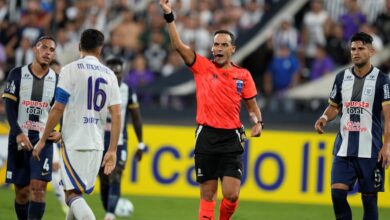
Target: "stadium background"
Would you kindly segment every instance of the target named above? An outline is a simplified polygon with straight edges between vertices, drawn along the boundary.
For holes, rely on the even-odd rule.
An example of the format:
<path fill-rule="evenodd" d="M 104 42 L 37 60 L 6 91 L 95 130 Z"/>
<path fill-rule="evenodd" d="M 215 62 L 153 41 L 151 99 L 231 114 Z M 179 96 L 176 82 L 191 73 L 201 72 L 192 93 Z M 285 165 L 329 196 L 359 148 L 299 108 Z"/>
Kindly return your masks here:
<path fill-rule="evenodd" d="M 298 207 L 303 210 L 311 204 L 325 205 L 325 213 L 332 217 L 330 194 L 330 180 L 331 152 L 338 121 L 331 123 L 325 135 L 317 135 L 313 130 L 314 121 L 323 111 L 334 74 L 341 68 L 350 64 L 348 60 L 333 56 L 332 47 L 325 47 L 336 38 L 330 30 L 338 28 L 338 18 L 354 6 L 345 6 L 342 0 L 326 0 L 319 11 L 326 14 L 325 19 L 312 35 L 306 35 L 311 26 L 305 22 L 305 17 L 314 11 L 311 4 L 322 1 L 296 0 L 222 0 L 218 1 L 204 0 L 175 0 L 174 6 L 178 25 L 184 41 L 204 55 L 208 56 L 213 30 L 226 27 L 237 35 L 237 52 L 233 60 L 251 71 L 259 92 L 258 100 L 262 109 L 266 128 L 261 138 L 249 140 L 246 146 L 244 180 L 240 198 L 245 202 L 240 209 L 261 213 L 261 208 L 253 208 L 248 201 L 264 206 L 264 201 L 284 210 L 285 204 L 304 204 Z M 171 50 L 159 9 L 155 1 L 142 0 L 113 1 L 95 0 L 40 0 L 0 0 L 0 73 L 1 85 L 12 67 L 29 63 L 31 59 L 29 48 L 39 34 L 51 34 L 58 39 L 57 57 L 63 65 L 78 57 L 77 39 L 84 28 L 96 28 L 103 31 L 107 38 L 103 59 L 119 55 L 128 62 L 128 71 L 125 81 L 134 87 L 139 95 L 144 125 L 144 139 L 148 149 L 139 165 L 132 160 L 136 140 L 130 124 L 129 159 L 123 178 L 122 192 L 127 196 L 138 198 L 169 198 L 173 199 L 198 197 L 198 189 L 194 181 L 193 162 L 193 146 L 195 123 L 195 101 L 192 77 L 177 55 Z M 390 11 L 386 9 L 386 0 L 349 0 L 345 2 L 355 2 L 367 20 L 358 25 L 358 29 L 371 32 L 376 38 L 378 56 L 374 57 L 375 64 L 388 74 L 389 68 L 388 41 L 389 31 L 380 27 L 389 23 Z M 266 90 L 268 66 L 277 55 L 280 47 L 287 46 L 300 65 L 294 73 L 298 78 L 297 82 L 290 82 L 289 86 L 280 90 Z M 305 50 L 314 44 L 320 44 L 327 49 L 325 55 L 333 61 L 333 65 L 323 71 L 317 79 L 311 76 L 315 61 L 319 62 L 324 58 L 313 56 Z M 8 131 L 2 100 L 0 103 L 0 115 L 1 153 L 6 147 L 6 135 Z M 380 194 L 379 201 L 383 217 L 390 216 L 389 184 L 385 184 L 387 193 Z M 288 25 L 288 40 L 278 40 L 277 36 L 283 25 Z M 353 194 L 349 200 L 354 207 L 361 204 L 359 194 Z M 6 212 L 13 216 L 13 209 L 3 209 L 5 201 L 1 200 L 0 213 Z M 0 171 L 0 184 L 4 184 L 5 170 L 4 166 Z M 248 115 L 242 114 L 244 125 L 250 127 Z M 138 214 L 137 219 L 148 219 L 146 214 Z M 340 45 L 347 45 L 346 40 L 339 40 Z M 235 219 L 246 219 L 238 213 Z M 196 206 L 190 210 L 196 213 Z M 386 23 L 379 23 L 381 18 Z M 7 187 L 1 190 L 12 190 Z"/>

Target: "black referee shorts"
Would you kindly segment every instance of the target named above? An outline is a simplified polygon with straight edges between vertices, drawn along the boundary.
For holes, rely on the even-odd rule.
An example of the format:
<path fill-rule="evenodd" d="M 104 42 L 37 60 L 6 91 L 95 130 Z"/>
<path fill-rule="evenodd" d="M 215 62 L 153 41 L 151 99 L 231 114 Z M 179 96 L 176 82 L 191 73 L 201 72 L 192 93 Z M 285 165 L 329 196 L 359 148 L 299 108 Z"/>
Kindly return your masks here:
<path fill-rule="evenodd" d="M 241 180 L 242 176 L 243 168 L 242 155 L 244 151 L 241 138 L 242 132 L 240 129 L 218 129 L 206 126 L 199 125 L 196 131 L 195 160 L 195 164 L 196 178 L 197 182 L 201 183 L 208 180 L 216 180 L 225 176 L 233 177 Z"/>

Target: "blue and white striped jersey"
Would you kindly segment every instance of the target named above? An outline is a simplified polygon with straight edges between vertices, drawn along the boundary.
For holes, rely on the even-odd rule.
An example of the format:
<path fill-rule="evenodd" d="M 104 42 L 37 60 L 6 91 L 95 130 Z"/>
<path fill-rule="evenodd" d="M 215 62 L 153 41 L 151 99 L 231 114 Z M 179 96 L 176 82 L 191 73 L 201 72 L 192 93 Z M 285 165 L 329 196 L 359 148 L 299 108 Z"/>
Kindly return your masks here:
<path fill-rule="evenodd" d="M 362 158 L 377 158 L 382 145 L 382 123 L 381 119 L 382 105 L 390 104 L 390 89 L 389 91 L 390 82 L 389 78 L 377 68 L 372 67 L 369 73 L 363 78 L 358 77 L 353 71 L 353 68 L 347 69 L 337 74 L 329 100 L 330 104 L 341 109 L 340 130 L 336 137 L 333 154 L 339 156 L 352 156 Z"/>
<path fill-rule="evenodd" d="M 136 93 L 134 92 L 132 88 L 127 85 L 127 84 L 122 82 L 120 85 L 121 104 L 121 131 L 122 131 L 119 137 L 118 144 L 119 145 L 123 145 L 127 143 L 127 132 L 126 119 L 128 115 L 128 111 L 127 110 L 132 108 L 136 108 L 139 106 Z M 105 128 L 105 150 L 107 150 L 109 145 L 110 140 L 111 122 L 111 118 L 109 114 Z M 127 149 L 127 145 L 126 148 L 124 149 Z"/>
<path fill-rule="evenodd" d="M 27 134 L 31 142 L 33 143 L 37 142 L 42 135 L 48 118 L 48 114 L 54 101 L 55 90 L 58 79 L 57 74 L 50 68 L 47 74 L 40 79 L 31 72 L 31 64 L 21 67 L 15 68 L 8 73 L 7 84 L 2 97 L 15 101 L 18 107 L 17 114 L 17 122 L 23 133 Z M 10 134 L 10 142 L 14 142 L 18 132 L 11 129 Z"/>

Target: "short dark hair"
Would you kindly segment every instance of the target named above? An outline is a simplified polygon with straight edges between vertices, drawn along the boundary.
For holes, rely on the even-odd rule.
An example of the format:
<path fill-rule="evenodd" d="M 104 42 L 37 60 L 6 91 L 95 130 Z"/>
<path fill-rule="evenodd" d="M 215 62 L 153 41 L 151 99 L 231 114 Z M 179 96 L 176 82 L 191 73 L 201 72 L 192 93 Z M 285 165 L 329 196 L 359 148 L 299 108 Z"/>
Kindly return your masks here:
<path fill-rule="evenodd" d="M 215 37 L 217 34 L 228 34 L 231 38 L 231 44 L 234 45 L 235 45 L 235 38 L 234 34 L 227 30 L 226 30 L 220 29 L 222 30 L 217 30 L 214 34 Z"/>
<path fill-rule="evenodd" d="M 103 33 L 95 29 L 86 29 L 88 30 L 83 31 L 81 36 L 80 43 L 80 50 L 83 51 L 93 51 L 100 47 L 102 47 L 104 43 L 104 37 Z"/>
<path fill-rule="evenodd" d="M 106 65 L 118 65 L 123 66 L 124 64 L 124 62 L 121 58 L 117 57 L 112 57 L 114 58 L 110 58 L 106 60 Z"/>
<path fill-rule="evenodd" d="M 34 45 L 36 46 L 38 43 L 44 40 L 50 40 L 54 42 L 55 44 L 56 45 L 57 45 L 56 41 L 54 37 L 48 35 L 44 35 L 44 36 L 39 37 L 36 41 Z"/>
<path fill-rule="evenodd" d="M 350 41 L 351 43 L 356 41 L 360 41 L 364 44 L 372 44 L 373 40 L 372 36 L 364 32 L 361 32 L 354 34 L 351 39 Z"/>

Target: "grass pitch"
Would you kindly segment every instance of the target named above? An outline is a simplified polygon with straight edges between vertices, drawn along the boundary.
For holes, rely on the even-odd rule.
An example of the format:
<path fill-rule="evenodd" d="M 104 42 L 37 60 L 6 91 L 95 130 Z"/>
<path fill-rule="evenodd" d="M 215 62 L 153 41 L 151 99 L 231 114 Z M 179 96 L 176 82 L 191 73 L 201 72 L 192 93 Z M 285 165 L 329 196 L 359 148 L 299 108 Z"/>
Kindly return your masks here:
<path fill-rule="evenodd" d="M 330 206 L 294 204 L 275 203 L 240 201 L 239 207 L 232 219 L 235 220 L 256 220 L 260 219 L 269 220 L 310 220 L 314 219 L 319 220 L 325 220 L 334 219 L 332 207 Z M 135 207 L 135 211 L 130 219 L 139 220 L 192 220 L 197 219 L 198 199 L 158 197 L 138 196 L 124 196 L 131 200 Z M 14 191 L 10 188 L 0 188 L 0 220 L 12 220 L 16 218 L 13 206 L 14 196 Z M 53 192 L 48 192 L 47 199 L 46 210 L 43 220 L 52 220 L 65 219 L 65 214 L 62 212 L 59 204 L 55 197 Z M 99 195 L 96 193 L 86 197 L 88 204 L 91 206 L 98 220 L 104 218 L 104 212 L 100 200 Z M 379 219 L 390 219 L 390 208 L 381 208 Z M 362 208 L 358 207 L 353 207 L 354 219 L 362 219 Z M 127 219 L 125 218 L 118 218 L 118 220 Z"/>

